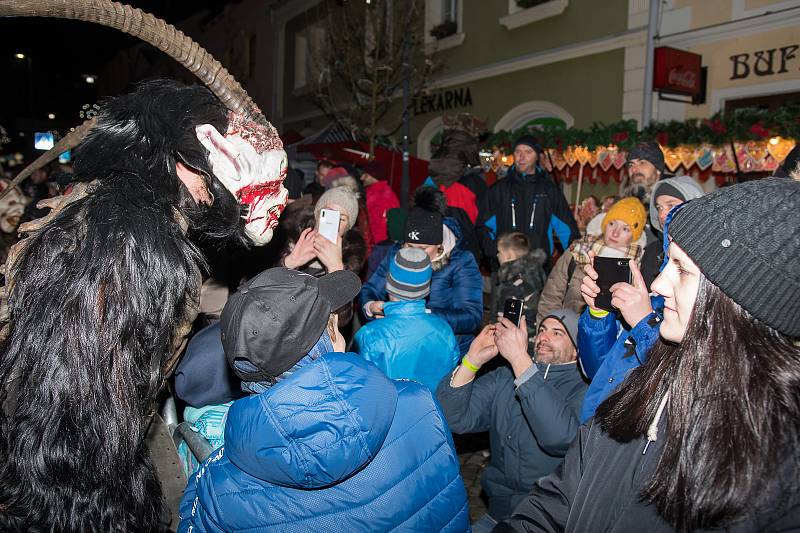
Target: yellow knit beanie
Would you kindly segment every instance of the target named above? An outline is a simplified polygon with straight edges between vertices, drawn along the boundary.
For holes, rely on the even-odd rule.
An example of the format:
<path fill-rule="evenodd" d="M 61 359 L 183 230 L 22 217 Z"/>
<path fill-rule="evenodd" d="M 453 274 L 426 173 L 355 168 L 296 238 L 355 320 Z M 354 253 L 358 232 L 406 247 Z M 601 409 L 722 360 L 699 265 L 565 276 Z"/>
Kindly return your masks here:
<path fill-rule="evenodd" d="M 640 200 L 634 197 L 626 197 L 614 203 L 608 211 L 602 223 L 602 230 L 604 231 L 608 222 L 615 220 L 620 220 L 626 223 L 630 227 L 632 234 L 632 242 L 637 241 L 644 230 L 646 219 L 646 211 Z"/>

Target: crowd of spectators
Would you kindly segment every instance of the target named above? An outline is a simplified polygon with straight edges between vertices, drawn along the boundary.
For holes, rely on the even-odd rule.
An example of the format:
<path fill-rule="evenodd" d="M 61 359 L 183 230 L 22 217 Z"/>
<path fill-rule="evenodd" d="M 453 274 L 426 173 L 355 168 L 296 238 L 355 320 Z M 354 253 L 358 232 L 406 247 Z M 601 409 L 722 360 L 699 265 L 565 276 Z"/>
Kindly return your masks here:
<path fill-rule="evenodd" d="M 189 480 L 180 508 L 180 531 L 306 531 L 334 527 L 347 531 L 433 531 L 688 530 L 725 528 L 736 531 L 800 528 L 800 355 L 799 184 L 790 174 L 736 185 L 706 195 L 691 176 L 668 176 L 659 145 L 645 142 L 629 152 L 626 183 L 619 197 L 587 198 L 573 212 L 559 186 L 541 164 L 542 149 L 533 137 L 523 136 L 514 143 L 514 164 L 504 178 L 489 186 L 480 171 L 476 140 L 462 131 L 448 131 L 430 164 L 430 177 L 404 209 L 388 180 L 389 169 L 375 160 L 358 168 L 321 159 L 309 184 L 295 168 L 287 172 L 288 203 L 268 252 L 237 252 L 232 261 L 248 265 L 231 279 L 211 270 L 201 297 L 202 319 L 175 373 L 172 389 L 192 438 L 181 441 L 177 451 Z M 8 248 L 21 222 L 40 216 L 35 203 L 68 189 L 69 178 L 44 170 L 1 201 L 0 226 Z M 489 433 L 489 461 L 481 476 L 489 512 L 472 524 L 452 434 Z M 605 287 L 594 260 L 611 257 L 627 267 L 628 278 Z M 334 237 L 321 226 L 322 210 L 339 215 Z M 509 301 L 520 302 L 519 316 L 509 314 Z"/>

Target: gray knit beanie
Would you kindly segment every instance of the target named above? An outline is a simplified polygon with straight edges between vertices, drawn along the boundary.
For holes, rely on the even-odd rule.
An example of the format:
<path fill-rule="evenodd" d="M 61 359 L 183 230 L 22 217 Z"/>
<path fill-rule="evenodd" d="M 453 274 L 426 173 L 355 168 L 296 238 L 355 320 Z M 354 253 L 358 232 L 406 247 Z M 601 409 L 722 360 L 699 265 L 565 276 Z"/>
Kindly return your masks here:
<path fill-rule="evenodd" d="M 561 308 L 553 310 L 546 315 L 539 324 L 541 326 L 542 323 L 549 318 L 553 318 L 559 321 L 564 326 L 573 345 L 577 348 L 578 344 L 577 339 L 578 339 L 579 321 L 579 317 L 573 310 Z"/>
<path fill-rule="evenodd" d="M 342 208 L 348 216 L 348 229 L 352 229 L 356 222 L 359 210 L 358 201 L 356 195 L 347 187 L 340 186 L 331 188 L 321 195 L 316 204 L 314 211 L 315 219 L 319 221 L 320 212 L 322 208 L 327 208 L 333 204 Z"/>
<path fill-rule="evenodd" d="M 776 330 L 791 337 L 800 337 L 800 182 L 784 178 L 765 178 L 728 187 L 689 202 L 675 213 L 668 227 L 669 235 L 695 262 L 706 277 L 733 300 L 759 320 Z"/>
<path fill-rule="evenodd" d="M 390 264 L 386 282 L 386 292 L 402 300 L 415 300 L 425 298 L 430 292 L 432 273 L 431 261 L 425 251 L 419 248 L 401 248 L 395 255 Z"/>

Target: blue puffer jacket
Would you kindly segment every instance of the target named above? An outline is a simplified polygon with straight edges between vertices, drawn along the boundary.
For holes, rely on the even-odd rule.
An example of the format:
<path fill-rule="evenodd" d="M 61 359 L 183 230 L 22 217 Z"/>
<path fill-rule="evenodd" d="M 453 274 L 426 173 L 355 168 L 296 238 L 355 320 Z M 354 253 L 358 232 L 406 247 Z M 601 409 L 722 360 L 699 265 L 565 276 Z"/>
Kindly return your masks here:
<path fill-rule="evenodd" d="M 450 251 L 448 263 L 439 270 L 432 272 L 431 291 L 427 301 L 427 307 L 434 314 L 446 320 L 456 335 L 461 356 L 466 354 L 473 339 L 475 331 L 480 327 L 483 313 L 482 280 L 478 266 L 472 254 L 463 247 L 462 235 L 457 222 L 451 218 L 444 218 L 444 224 L 454 235 L 456 239 L 455 247 Z M 371 301 L 386 301 L 386 279 L 390 263 L 401 246 L 397 243 L 386 256 L 369 280 L 362 287 L 359 298 L 362 306 Z"/>
<path fill-rule="evenodd" d="M 384 305 L 384 319 L 371 322 L 359 329 L 355 336 L 356 351 L 365 359 L 373 363 L 392 379 L 410 379 L 426 385 L 433 393 L 444 375 L 450 373 L 459 361 L 459 349 L 454 335 L 449 325 L 440 317 L 427 313 L 423 299 L 414 301 L 388 302 Z"/>
<path fill-rule="evenodd" d="M 461 532 L 470 530 L 466 494 L 449 430 L 430 392 L 415 382 L 392 382 L 375 367 L 354 354 L 328 353 L 262 393 L 235 401 L 228 414 L 225 446 L 214 452 L 190 479 L 180 509 L 180 532 L 217 532 L 262 531 L 301 532 L 444 531 Z"/>
<path fill-rule="evenodd" d="M 581 315 L 578 325 L 578 351 L 583 370 L 591 380 L 581 408 L 581 423 L 585 423 L 593 417 L 598 406 L 620 385 L 631 370 L 645 363 L 647 359 L 647 354 L 658 339 L 661 319 L 663 312 L 663 296 L 651 297 L 651 305 L 656 311 L 651 313 L 629 330 L 622 327 L 615 313 L 610 313 L 602 318 L 591 317 L 588 306 Z"/>
<path fill-rule="evenodd" d="M 594 416 L 597 408 L 624 380 L 630 371 L 646 362 L 648 353 L 659 337 L 660 325 L 663 318 L 664 298 L 658 295 L 650 295 L 651 307 L 653 311 L 630 329 L 624 328 L 616 313 L 611 313 L 600 319 L 591 316 L 587 306 L 579 320 L 578 351 L 583 370 L 591 382 L 585 396 L 581 411 L 581 423 L 585 423 Z M 662 247 L 664 259 L 658 272 L 663 269 L 669 259 L 667 253 L 670 240 L 668 236 L 669 225 L 675 213 L 685 204 L 673 208 L 665 220 Z"/>

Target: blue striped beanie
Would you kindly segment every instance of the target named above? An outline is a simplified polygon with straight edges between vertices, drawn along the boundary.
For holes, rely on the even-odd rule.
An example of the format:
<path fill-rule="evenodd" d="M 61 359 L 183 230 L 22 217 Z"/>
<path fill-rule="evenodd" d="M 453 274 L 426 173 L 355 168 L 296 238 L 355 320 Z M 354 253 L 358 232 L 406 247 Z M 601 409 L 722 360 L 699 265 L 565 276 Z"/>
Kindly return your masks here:
<path fill-rule="evenodd" d="M 430 287 L 432 272 L 431 260 L 422 248 L 401 248 L 395 255 L 390 264 L 386 285 L 387 292 L 401 300 L 415 300 L 425 298 L 430 292 Z"/>

